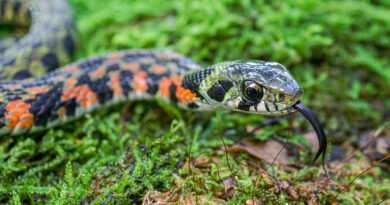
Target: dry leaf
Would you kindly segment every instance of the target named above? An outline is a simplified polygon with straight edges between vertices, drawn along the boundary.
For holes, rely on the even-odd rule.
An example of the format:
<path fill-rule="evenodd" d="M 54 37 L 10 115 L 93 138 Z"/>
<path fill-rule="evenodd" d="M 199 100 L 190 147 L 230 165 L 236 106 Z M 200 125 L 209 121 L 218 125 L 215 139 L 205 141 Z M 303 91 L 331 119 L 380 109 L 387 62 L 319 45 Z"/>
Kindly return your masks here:
<path fill-rule="evenodd" d="M 244 142 L 237 144 L 231 145 L 233 146 L 228 147 L 227 151 L 233 152 L 236 151 L 244 151 L 253 156 L 259 159 L 262 159 L 268 162 L 268 163 L 272 163 L 279 152 L 283 145 L 277 141 L 275 140 L 268 140 L 264 142 L 260 141 L 252 142 Z M 283 164 L 285 165 L 290 163 L 288 159 L 288 153 L 287 151 L 284 147 L 275 161 L 274 163 L 277 164 Z"/>
<path fill-rule="evenodd" d="M 305 133 L 304 136 L 313 146 L 317 151 L 319 147 L 319 143 L 317 134 L 314 132 L 308 132 L 310 133 Z"/>
<path fill-rule="evenodd" d="M 148 191 L 144 197 L 142 205 L 161 204 L 167 204 L 178 201 L 177 200 L 177 197 L 170 197 L 171 193 L 170 191 L 164 193 L 157 191 Z"/>
<path fill-rule="evenodd" d="M 199 167 L 206 168 L 210 167 L 212 165 L 210 165 L 212 162 L 211 158 L 201 155 L 197 157 L 196 156 L 195 162 L 195 166 L 199 168 Z"/>
<path fill-rule="evenodd" d="M 250 198 L 252 199 L 248 199 L 246 202 L 246 205 L 260 205 L 264 204 L 265 201 L 262 199 L 256 199 Z"/>
<path fill-rule="evenodd" d="M 246 128 L 247 133 L 255 132 L 252 134 L 260 134 L 264 132 L 264 129 L 261 128 L 256 130 L 255 131 L 256 127 L 249 125 L 247 125 Z"/>
<path fill-rule="evenodd" d="M 231 178 L 229 178 L 222 180 L 223 186 L 224 184 L 224 189 L 226 194 L 229 198 L 233 197 L 233 196 L 235 192 L 235 190 L 237 186 L 233 178 L 229 177 Z"/>

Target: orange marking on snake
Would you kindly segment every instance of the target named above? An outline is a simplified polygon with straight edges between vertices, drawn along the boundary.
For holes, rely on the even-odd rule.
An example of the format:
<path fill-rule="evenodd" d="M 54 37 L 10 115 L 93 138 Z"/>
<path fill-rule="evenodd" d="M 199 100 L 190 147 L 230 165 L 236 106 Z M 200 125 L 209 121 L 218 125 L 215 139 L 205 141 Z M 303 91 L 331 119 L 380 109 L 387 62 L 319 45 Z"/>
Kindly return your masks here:
<path fill-rule="evenodd" d="M 113 54 L 109 54 L 106 59 L 107 63 L 113 63 L 117 62 L 117 61 L 122 59 L 122 56 L 117 53 L 111 53 Z"/>
<path fill-rule="evenodd" d="M 107 71 L 103 68 L 101 67 L 95 70 L 96 71 L 92 71 L 91 70 L 90 75 L 96 78 L 100 78 L 103 77 L 106 72 Z"/>
<path fill-rule="evenodd" d="M 49 89 L 50 88 L 46 85 L 41 85 L 43 86 L 39 86 L 28 88 L 27 91 L 28 89 L 28 93 L 35 94 L 35 95 L 38 94 L 44 93 L 48 91 Z"/>
<path fill-rule="evenodd" d="M 11 89 L 17 89 L 21 87 L 21 85 L 19 84 L 13 84 L 15 85 L 11 85 L 10 88 Z"/>
<path fill-rule="evenodd" d="M 130 63 L 129 63 L 122 65 L 123 70 L 132 71 L 138 71 L 139 69 L 139 65 L 136 63 L 132 62 Z"/>
<path fill-rule="evenodd" d="M 190 102 L 199 101 L 199 98 L 196 98 L 196 93 L 192 93 L 189 89 L 186 89 L 180 86 L 181 87 L 177 87 L 176 92 L 176 96 L 178 99 L 180 104 L 185 105 L 186 105 Z"/>
<path fill-rule="evenodd" d="M 74 86 L 72 90 L 63 90 L 62 93 L 61 101 L 64 102 L 69 100 L 73 98 L 76 98 L 80 103 L 82 107 L 86 109 L 90 106 L 94 104 L 98 103 L 98 99 L 96 95 L 88 86 L 89 85 L 84 85 L 80 86 Z"/>
<path fill-rule="evenodd" d="M 179 87 L 182 85 L 182 81 L 184 77 L 185 76 L 179 76 L 176 74 L 172 74 L 170 77 L 170 78 L 178 88 Z"/>
<path fill-rule="evenodd" d="M 27 128 L 31 127 L 34 121 L 34 115 L 31 113 L 26 113 L 22 115 L 19 119 L 19 123 L 16 125 L 19 127 L 23 127 Z"/>
<path fill-rule="evenodd" d="M 161 75 L 165 73 L 166 73 L 167 69 L 166 67 L 159 65 L 155 65 L 151 67 L 150 70 L 152 72 L 156 74 Z"/>
<path fill-rule="evenodd" d="M 177 53 L 172 53 L 171 56 L 173 58 L 182 58 L 183 56 L 181 54 Z"/>
<path fill-rule="evenodd" d="M 111 74 L 110 79 L 110 87 L 113 92 L 114 97 L 115 96 L 118 96 L 123 94 L 123 90 L 121 86 L 120 85 L 120 74 L 117 72 L 115 72 Z"/>
<path fill-rule="evenodd" d="M 172 80 L 166 77 L 163 77 L 159 83 L 159 84 L 158 88 L 159 86 L 158 94 L 165 97 L 169 98 L 170 97 L 170 93 L 169 89 L 173 82 L 172 81 Z"/>
<path fill-rule="evenodd" d="M 82 69 L 78 66 L 76 65 L 68 65 L 70 66 L 66 66 L 64 69 L 65 72 L 70 73 L 76 72 L 77 71 Z"/>
<path fill-rule="evenodd" d="M 191 102 L 197 101 L 201 100 L 197 97 L 196 93 L 192 93 L 189 89 L 186 89 L 181 86 L 184 76 L 179 76 L 176 74 L 172 74 L 168 80 L 168 78 L 164 79 L 164 78 L 161 80 L 159 85 L 161 90 L 160 94 L 164 96 L 164 94 L 170 94 L 169 89 L 169 87 L 172 83 L 176 85 L 176 90 L 175 94 L 180 104 L 185 105 L 186 105 Z"/>
<path fill-rule="evenodd" d="M 34 116 L 33 114 L 28 112 L 28 110 L 31 106 L 30 104 L 26 103 L 21 100 L 16 100 L 11 102 L 7 105 L 6 110 L 7 111 L 4 115 L 6 119 L 6 127 L 7 127 L 12 130 L 16 127 L 20 127 L 27 128 L 31 127 L 34 121 Z"/>
<path fill-rule="evenodd" d="M 145 71 L 143 70 L 141 70 L 134 73 L 134 90 L 138 92 L 145 92 L 148 88 L 146 77 L 148 76 L 148 73 Z"/>
<path fill-rule="evenodd" d="M 78 82 L 77 79 L 73 78 L 69 78 L 65 80 L 66 89 L 67 88 L 71 88 Z"/>
<path fill-rule="evenodd" d="M 17 116 L 5 115 L 5 117 L 6 127 L 12 130 L 16 125 L 18 122 L 18 118 Z"/>
<path fill-rule="evenodd" d="M 157 55 L 157 59 L 158 58 L 161 60 L 166 61 L 170 59 L 169 56 L 165 55 L 167 54 L 162 53 L 158 53 Z"/>
<path fill-rule="evenodd" d="M 57 81 L 61 82 L 65 80 L 64 76 L 57 76 L 53 79 L 56 81 Z"/>

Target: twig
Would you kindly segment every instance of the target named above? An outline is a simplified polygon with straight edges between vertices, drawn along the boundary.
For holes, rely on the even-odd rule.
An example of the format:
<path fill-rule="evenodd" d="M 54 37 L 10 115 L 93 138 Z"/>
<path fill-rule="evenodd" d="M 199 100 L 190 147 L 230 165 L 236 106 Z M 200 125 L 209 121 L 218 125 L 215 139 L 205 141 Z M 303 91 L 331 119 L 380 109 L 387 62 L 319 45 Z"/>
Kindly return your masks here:
<path fill-rule="evenodd" d="M 195 194 L 196 200 L 196 204 L 199 204 L 198 199 L 198 197 L 195 185 L 196 183 L 195 174 L 196 164 L 195 166 L 195 162 L 194 160 L 193 165 L 192 174 L 194 183 L 193 186 L 193 187 Z M 191 142 L 189 147 L 188 156 L 188 161 L 189 173 L 191 173 L 191 153 L 192 145 L 194 141 L 194 134 L 192 134 L 191 138 Z"/>
<path fill-rule="evenodd" d="M 280 149 L 276 156 L 274 158 L 270 165 L 267 168 L 267 169 L 273 165 L 279 156 L 281 152 L 285 147 L 287 144 L 289 140 L 291 131 L 292 129 L 292 125 L 295 119 L 295 113 L 293 113 L 293 115 L 292 119 L 289 123 L 289 126 L 287 139 Z"/>
<path fill-rule="evenodd" d="M 217 167 L 217 175 L 220 183 L 223 184 L 223 182 L 220 176 L 219 171 L 219 167 L 215 162 L 215 164 Z M 224 192 L 227 199 L 230 200 L 230 198 L 226 192 L 225 188 L 224 187 Z"/>
<path fill-rule="evenodd" d="M 236 179 L 235 180 L 235 175 L 232 168 L 231 167 L 229 162 L 227 148 L 223 138 L 222 135 L 220 127 L 219 114 L 218 110 L 216 110 L 217 120 L 218 128 L 220 137 L 223 143 L 224 147 L 225 153 L 227 164 L 233 176 L 233 180 L 234 180 L 237 187 L 239 187 L 239 185 Z"/>

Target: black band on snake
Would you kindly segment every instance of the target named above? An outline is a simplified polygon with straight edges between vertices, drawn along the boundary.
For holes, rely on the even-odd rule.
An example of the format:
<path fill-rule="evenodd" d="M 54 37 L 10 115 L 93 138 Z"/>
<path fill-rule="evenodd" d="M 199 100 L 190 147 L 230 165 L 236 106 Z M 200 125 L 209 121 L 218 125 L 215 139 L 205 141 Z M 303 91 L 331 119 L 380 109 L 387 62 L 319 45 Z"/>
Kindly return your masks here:
<path fill-rule="evenodd" d="M 97 109 L 126 101 L 133 101 L 143 99 L 153 99 L 157 96 L 181 108 L 196 111 L 213 111 L 217 108 L 266 115 L 283 115 L 299 111 L 310 121 L 318 135 L 320 147 L 312 163 L 316 161 L 321 154 L 324 160 L 327 144 L 326 137 L 318 121 L 307 107 L 298 101 L 303 97 L 303 90 L 284 66 L 275 62 L 249 61 L 239 61 L 223 62 L 204 68 L 182 55 L 172 52 L 149 50 L 129 50 L 114 52 L 81 60 L 77 62 L 65 65 L 70 60 L 75 48 L 75 29 L 71 12 L 65 0 L 0 0 L 0 20 L 4 23 L 10 23 L 29 28 L 29 32 L 22 37 L 8 38 L 0 41 L 0 93 L 0 136 L 7 136 L 30 133 L 64 123 Z"/>

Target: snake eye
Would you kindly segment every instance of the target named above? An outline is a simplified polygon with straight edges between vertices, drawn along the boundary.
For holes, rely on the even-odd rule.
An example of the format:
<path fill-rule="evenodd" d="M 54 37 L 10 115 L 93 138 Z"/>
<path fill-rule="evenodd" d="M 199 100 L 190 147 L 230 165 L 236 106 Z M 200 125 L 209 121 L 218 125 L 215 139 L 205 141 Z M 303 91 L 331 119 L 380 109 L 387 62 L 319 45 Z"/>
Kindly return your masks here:
<path fill-rule="evenodd" d="M 285 94 L 283 93 L 278 93 L 277 97 L 277 101 L 281 103 L 285 101 Z"/>
<path fill-rule="evenodd" d="M 262 86 L 257 83 L 253 81 L 244 81 L 242 84 L 242 91 L 245 98 L 246 99 L 253 102 L 256 102 L 261 100 L 263 96 L 263 90 Z"/>

